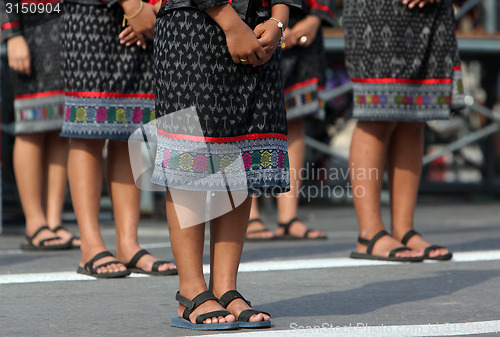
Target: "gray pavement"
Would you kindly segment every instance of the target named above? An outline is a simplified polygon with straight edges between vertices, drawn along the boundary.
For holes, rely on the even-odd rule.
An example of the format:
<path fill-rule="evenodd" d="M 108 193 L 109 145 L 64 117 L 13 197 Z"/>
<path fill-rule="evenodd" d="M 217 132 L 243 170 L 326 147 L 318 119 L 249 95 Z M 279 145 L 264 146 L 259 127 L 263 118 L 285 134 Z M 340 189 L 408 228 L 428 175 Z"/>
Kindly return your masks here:
<path fill-rule="evenodd" d="M 498 301 L 500 284 L 500 203 L 448 203 L 432 200 L 419 204 L 416 216 L 416 229 L 423 233 L 430 241 L 447 246 L 457 254 L 458 261 L 435 263 L 348 266 L 342 264 L 355 246 L 356 221 L 352 206 L 302 205 L 301 215 L 312 227 L 321 229 L 329 235 L 328 241 L 278 241 L 246 244 L 243 256 L 243 265 L 248 266 L 253 262 L 268 262 L 276 270 L 241 272 L 239 278 L 240 291 L 258 308 L 273 313 L 273 329 L 255 332 L 255 336 L 272 336 L 333 335 L 334 330 L 324 331 L 305 328 L 317 326 L 329 327 L 370 326 L 372 330 L 352 330 L 350 334 L 364 336 L 374 335 L 383 336 L 391 334 L 373 330 L 377 327 L 494 321 L 500 320 Z M 5 282 L 0 285 L 0 336 L 191 336 L 212 334 L 169 327 L 170 317 L 176 313 L 175 293 L 178 287 L 178 277 L 136 277 L 116 280 L 76 280 L 22 283 Z M 52 273 L 73 272 L 78 264 L 79 252 L 23 253 L 17 249 L 22 239 L 22 228 L 9 227 L 0 238 L 0 284 L 7 275 L 15 277 L 20 274 L 45 273 L 50 280 Z M 171 259 L 167 227 L 163 221 L 145 219 L 141 222 L 140 237 L 141 244 L 158 257 Z M 105 241 L 114 248 L 113 224 L 109 221 L 102 224 Z M 333 261 L 339 264 L 335 267 L 320 267 L 310 270 L 306 261 Z M 447 336 L 465 335 L 466 330 L 449 330 Z M 264 218 L 272 228 L 275 222 L 269 212 Z M 490 251 L 478 257 L 477 251 Z M 76 230 L 76 224 L 69 224 L 70 229 Z M 421 335 L 431 336 L 427 331 Z"/>

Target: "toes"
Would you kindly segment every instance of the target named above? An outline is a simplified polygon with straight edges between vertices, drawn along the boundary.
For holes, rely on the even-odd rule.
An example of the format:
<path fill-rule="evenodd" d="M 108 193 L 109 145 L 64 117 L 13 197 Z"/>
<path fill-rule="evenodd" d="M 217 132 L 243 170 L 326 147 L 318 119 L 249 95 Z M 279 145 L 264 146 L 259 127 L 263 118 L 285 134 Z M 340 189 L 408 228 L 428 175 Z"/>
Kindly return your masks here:
<path fill-rule="evenodd" d="M 171 263 L 165 263 L 161 265 L 160 265 L 158 269 L 160 271 L 175 270 L 176 268 L 175 264 Z"/>
<path fill-rule="evenodd" d="M 97 272 L 100 273 L 111 273 L 125 271 L 126 269 L 126 267 L 124 265 L 120 264 L 112 264 L 107 266 L 99 268 L 98 268 Z"/>
<path fill-rule="evenodd" d="M 256 322 L 263 321 L 264 319 L 263 314 L 261 313 L 257 313 L 259 314 L 255 314 L 250 317 L 249 321 L 252 322 Z"/>
<path fill-rule="evenodd" d="M 440 249 L 432 250 L 429 255 L 431 257 L 437 257 L 442 256 L 448 254 L 448 250 L 444 248 L 442 249 Z"/>
<path fill-rule="evenodd" d="M 231 314 L 232 315 L 228 315 L 224 317 L 225 321 L 231 323 L 235 322 L 236 320 L 235 316 Z"/>

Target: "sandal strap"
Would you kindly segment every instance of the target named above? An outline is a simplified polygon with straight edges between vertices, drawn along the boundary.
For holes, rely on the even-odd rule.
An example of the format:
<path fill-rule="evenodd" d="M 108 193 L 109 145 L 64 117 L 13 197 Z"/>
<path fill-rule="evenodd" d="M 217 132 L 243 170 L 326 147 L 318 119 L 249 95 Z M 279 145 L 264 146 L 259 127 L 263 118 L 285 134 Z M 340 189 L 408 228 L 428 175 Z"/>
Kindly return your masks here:
<path fill-rule="evenodd" d="M 429 253 L 433 250 L 439 249 L 443 249 L 446 247 L 436 245 L 432 245 L 424 249 L 424 255 L 425 257 L 429 257 Z"/>
<path fill-rule="evenodd" d="M 251 317 L 252 316 L 260 313 L 265 314 L 269 316 L 271 316 L 269 313 L 262 311 L 251 309 L 247 309 L 243 311 L 242 311 L 238 317 L 237 321 L 242 322 L 248 322 Z"/>
<path fill-rule="evenodd" d="M 371 254 L 372 252 L 372 250 L 376 242 L 381 238 L 387 235 L 389 235 L 387 231 L 383 230 L 382 230 L 379 232 L 369 240 L 358 237 L 358 241 L 359 243 L 367 246 L 367 254 Z"/>
<path fill-rule="evenodd" d="M 65 227 L 66 226 L 60 225 L 51 230 L 55 233 L 56 233 L 60 230 L 65 230 L 72 234 L 70 238 L 68 241 L 68 242 L 72 242 L 73 240 L 77 240 L 81 237 L 74 235 Z"/>
<path fill-rule="evenodd" d="M 123 263 L 117 260 L 113 260 L 99 265 L 95 267 L 93 267 L 91 271 L 90 270 L 88 271 L 94 273 L 93 274 L 97 273 L 97 270 L 102 267 L 105 267 L 112 264 L 121 264 Z"/>
<path fill-rule="evenodd" d="M 398 247 L 400 248 L 396 248 L 390 251 L 389 256 L 390 257 L 396 257 L 396 255 L 398 252 L 405 251 L 409 251 L 413 250 L 407 247 Z"/>
<path fill-rule="evenodd" d="M 61 238 L 56 236 L 56 237 L 44 239 L 39 241 L 38 247 L 39 246 L 45 246 L 45 242 L 48 242 L 56 240 L 60 240 Z"/>
<path fill-rule="evenodd" d="M 148 250 L 142 249 L 138 251 L 126 265 L 127 268 L 132 268 L 136 267 L 137 262 L 145 255 L 151 254 L 147 251 Z"/>
<path fill-rule="evenodd" d="M 62 225 L 60 225 L 56 227 L 51 230 L 55 233 L 60 230 L 67 230 L 67 228 Z"/>
<path fill-rule="evenodd" d="M 191 300 L 179 294 L 179 290 L 176 294 L 176 299 L 178 302 L 186 307 L 183 313 L 183 318 L 189 321 L 189 315 L 198 307 L 202 304 L 208 301 L 213 300 L 218 301 L 218 299 L 214 296 L 212 292 L 207 290 L 199 294 Z M 213 317 L 215 316 L 210 316 Z"/>
<path fill-rule="evenodd" d="M 37 231 L 31 236 L 25 235 L 25 237 L 29 244 L 32 244 L 32 240 L 41 232 L 45 230 L 50 230 L 50 228 L 46 225 L 39 227 Z"/>
<path fill-rule="evenodd" d="M 237 290 L 229 290 L 220 297 L 218 301 L 221 306 L 225 308 L 234 300 L 237 299 L 242 299 L 251 307 L 251 303 L 244 298 Z"/>
<path fill-rule="evenodd" d="M 411 229 L 403 236 L 402 241 L 401 239 L 402 244 L 407 245 L 408 241 L 414 236 L 417 235 L 421 235 L 418 232 L 412 229 Z"/>
<path fill-rule="evenodd" d="M 303 237 L 306 238 L 308 238 L 308 234 L 313 231 L 316 229 L 314 229 L 310 228 L 305 231 L 307 232 L 305 232 Z"/>
<path fill-rule="evenodd" d="M 224 317 L 229 315 L 231 314 L 229 311 L 225 310 L 216 310 L 218 311 L 214 311 L 199 315 L 195 320 L 196 324 L 203 324 L 203 321 L 209 318 L 217 317 L 222 316 Z"/>
<path fill-rule="evenodd" d="M 93 266 L 93 265 L 96 261 L 105 257 L 113 257 L 113 255 L 108 251 L 104 251 L 100 253 L 99 253 L 96 255 L 84 265 L 84 269 L 90 272 L 94 269 Z"/>
<path fill-rule="evenodd" d="M 152 266 L 152 271 L 155 272 L 159 272 L 159 267 L 163 264 L 172 263 L 171 261 L 159 260 L 157 261 L 155 261 Z"/>
<path fill-rule="evenodd" d="M 293 217 L 288 223 L 278 223 L 278 226 L 283 228 L 284 230 L 284 235 L 289 235 L 289 229 L 293 223 L 301 220 L 297 217 Z"/>

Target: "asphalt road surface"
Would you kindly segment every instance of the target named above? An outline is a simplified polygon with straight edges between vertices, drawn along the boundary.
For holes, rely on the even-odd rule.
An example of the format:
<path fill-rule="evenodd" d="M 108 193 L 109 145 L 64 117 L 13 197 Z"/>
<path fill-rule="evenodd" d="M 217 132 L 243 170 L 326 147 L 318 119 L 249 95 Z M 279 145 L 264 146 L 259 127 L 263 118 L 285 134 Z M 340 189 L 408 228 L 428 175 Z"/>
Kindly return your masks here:
<path fill-rule="evenodd" d="M 322 229 L 330 238 L 325 241 L 274 241 L 246 244 L 239 276 L 239 290 L 258 308 L 272 313 L 273 328 L 264 330 L 243 330 L 221 333 L 228 336 L 458 336 L 466 335 L 500 336 L 500 203 L 453 203 L 441 201 L 419 204 L 416 216 L 416 229 L 434 243 L 446 246 L 455 253 L 451 262 L 429 262 L 414 264 L 375 262 L 348 259 L 349 253 L 354 248 L 357 235 L 356 218 L 351 206 L 304 205 L 299 213 L 312 227 Z M 17 249 L 23 238 L 23 227 L 8 227 L 0 238 L 0 336 L 201 336 L 214 334 L 170 327 L 170 317 L 176 314 L 177 306 L 174 297 L 178 287 L 178 277 L 147 277 L 136 275 L 118 280 L 95 280 L 75 273 L 79 258 L 79 251 L 26 253 Z M 166 222 L 144 219 L 140 227 L 140 241 L 143 247 L 162 259 L 172 259 Z M 103 232 L 110 249 L 114 247 L 114 233 L 112 221 L 102 223 Z M 264 218 L 274 230 L 275 218 L 268 212 Z M 74 223 L 68 225 L 74 232 L 77 228 Z"/>

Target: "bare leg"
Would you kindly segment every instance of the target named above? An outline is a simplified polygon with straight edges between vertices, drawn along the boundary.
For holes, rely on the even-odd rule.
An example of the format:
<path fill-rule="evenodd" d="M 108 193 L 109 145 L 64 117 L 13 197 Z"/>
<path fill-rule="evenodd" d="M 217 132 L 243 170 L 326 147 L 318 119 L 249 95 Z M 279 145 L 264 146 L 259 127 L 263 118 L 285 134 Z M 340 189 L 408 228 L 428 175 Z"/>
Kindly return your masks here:
<path fill-rule="evenodd" d="M 390 143 L 389 152 L 388 168 L 389 178 L 389 185 L 391 197 L 392 229 L 393 237 L 401 241 L 404 235 L 414 227 L 414 213 L 416 205 L 422 166 L 424 135 L 424 123 L 407 123 L 401 122 L 396 126 Z M 419 236 L 414 236 L 408 243 L 408 247 L 422 252 L 427 247 L 432 245 Z M 448 249 L 437 249 L 430 252 L 431 257 L 448 254 Z"/>
<path fill-rule="evenodd" d="M 46 139 L 46 154 L 44 159 L 45 165 L 45 206 L 47 221 L 50 228 L 53 229 L 62 224 L 61 215 L 63 210 L 65 194 L 67 185 L 67 167 L 69 142 L 68 138 L 63 138 L 59 136 L 59 132 L 52 132 L 47 134 Z M 66 243 L 73 235 L 69 231 L 62 229 L 57 231 L 57 236 L 61 237 Z M 72 241 L 75 246 L 82 244 L 78 238 Z"/>
<path fill-rule="evenodd" d="M 42 226 L 47 225 L 47 221 L 43 206 L 43 202 L 42 198 L 43 192 L 43 176 L 44 178 L 43 161 L 46 134 L 42 133 L 34 134 L 21 134 L 16 136 L 14 145 L 13 156 L 13 163 L 17 186 L 22 206 L 26 221 L 26 235 L 31 236 Z M 49 230 L 44 230 L 33 239 L 33 245 L 38 245 L 41 240 L 49 239 L 57 236 Z M 47 241 L 44 245 L 57 245 L 64 244 L 66 241 L 62 240 L 55 240 Z"/>
<path fill-rule="evenodd" d="M 211 263 L 210 288 L 216 297 L 220 297 L 226 292 L 230 290 L 236 290 L 237 274 L 242 252 L 251 202 L 250 196 L 245 202 L 232 211 L 211 221 Z M 229 304 L 227 309 L 237 318 L 242 311 L 251 308 L 241 298 L 233 301 Z M 252 316 L 249 321 L 254 322 L 265 320 L 269 320 L 270 316 L 260 313 Z"/>
<path fill-rule="evenodd" d="M 130 163 L 128 148 L 128 142 L 122 141 L 109 141 L 107 163 L 106 167 L 108 187 L 112 201 L 116 232 L 116 256 L 118 260 L 125 263 L 129 262 L 136 253 L 141 249 L 138 243 L 138 227 L 140 212 L 140 191 L 134 183 L 133 175 Z M 153 263 L 158 260 L 149 254 L 143 256 L 137 263 L 138 267 L 147 271 L 151 271 Z M 171 263 L 166 263 L 159 266 L 158 270 L 162 271 L 170 269 L 175 269 L 175 265 Z"/>
<path fill-rule="evenodd" d="M 258 203 L 258 198 L 254 196 L 251 196 L 251 207 L 249 219 L 254 221 L 248 222 L 246 237 L 249 238 L 261 238 L 270 239 L 274 237 L 273 232 L 266 228 L 265 224 L 261 221 Z"/>
<path fill-rule="evenodd" d="M 204 245 L 205 225 L 201 224 L 193 226 L 181 226 L 177 212 L 182 213 L 184 219 L 191 214 L 196 217 L 193 210 L 194 204 L 198 207 L 205 204 L 206 193 L 200 192 L 186 192 L 175 190 L 175 205 L 169 189 L 167 189 L 166 210 L 171 244 L 173 253 L 178 269 L 180 288 L 179 293 L 186 298 L 191 299 L 208 289 L 203 274 L 203 253 Z M 191 323 L 195 323 L 196 316 L 212 311 L 224 309 L 215 301 L 207 301 L 196 309 L 190 316 Z M 232 314 L 225 317 L 220 316 L 215 318 L 205 320 L 204 323 L 217 323 L 234 322 L 235 318 Z M 181 318 L 185 307 L 179 304 L 178 314 Z"/>
<path fill-rule="evenodd" d="M 303 168 L 304 164 L 305 148 L 305 127 L 303 118 L 291 120 L 288 124 L 288 146 L 290 166 L 290 191 L 277 197 L 278 219 L 278 223 L 287 223 L 297 216 L 298 203 L 298 199 L 301 186 L 300 172 Z M 308 228 L 302 221 L 294 221 L 289 229 L 289 234 L 299 237 L 303 237 Z M 324 236 L 324 233 L 318 230 L 313 230 L 308 233 L 308 238 L 315 238 Z M 278 227 L 276 230 L 276 236 L 280 236 L 284 235 L 284 228 Z"/>
<path fill-rule="evenodd" d="M 383 174 L 385 167 L 388 145 L 396 124 L 395 122 L 358 122 L 354 132 L 350 151 L 351 177 L 351 181 L 353 193 L 353 199 L 360 229 L 360 237 L 366 239 L 370 239 L 380 231 L 385 229 L 382 220 L 380 206 L 380 196 L 383 180 Z M 378 256 L 388 256 L 390 251 L 396 248 L 403 246 L 400 242 L 389 236 L 385 236 L 378 241 L 371 253 Z M 403 251 L 396 254 L 396 256 L 419 256 L 418 252 L 410 251 Z M 365 253 L 367 247 L 358 243 L 357 248 L 358 252 Z"/>
<path fill-rule="evenodd" d="M 107 250 L 100 232 L 99 221 L 100 200 L 102 189 L 103 180 L 102 171 L 102 151 L 105 141 L 101 139 L 82 139 L 74 138 L 70 140 L 70 147 L 68 161 L 68 175 L 71 194 L 74 209 L 79 227 L 81 238 L 81 255 L 80 266 L 83 266 L 97 254 Z M 127 270 L 123 264 L 112 264 L 105 267 L 102 267 L 97 270 L 98 273 L 109 273 Z M 106 257 L 96 261 L 96 265 L 114 260 L 114 257 Z"/>

